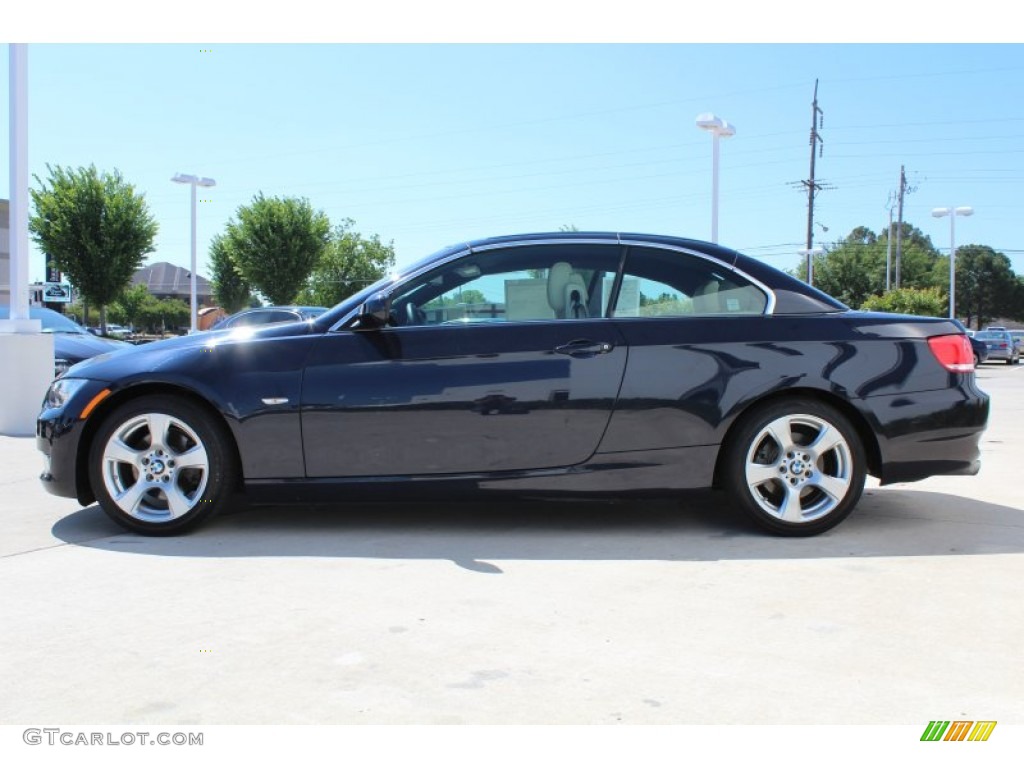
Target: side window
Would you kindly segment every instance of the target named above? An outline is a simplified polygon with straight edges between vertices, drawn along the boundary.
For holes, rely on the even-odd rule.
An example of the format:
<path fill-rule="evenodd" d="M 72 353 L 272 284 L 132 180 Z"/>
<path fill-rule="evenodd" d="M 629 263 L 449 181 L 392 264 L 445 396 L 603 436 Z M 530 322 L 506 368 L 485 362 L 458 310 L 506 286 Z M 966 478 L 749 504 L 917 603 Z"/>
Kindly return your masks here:
<path fill-rule="evenodd" d="M 631 248 L 627 254 L 622 283 L 614 313 L 614 317 L 669 317 L 709 315 L 762 314 L 767 304 L 767 297 L 761 290 L 729 270 L 697 257 L 673 251 L 651 248 Z"/>
<path fill-rule="evenodd" d="M 573 244 L 557 244 L 515 247 L 471 254 L 411 280 L 391 295 L 392 324 L 399 326 L 449 325 L 547 320 L 600 318 L 604 316 L 621 252 L 618 246 L 597 246 Z"/>
<path fill-rule="evenodd" d="M 264 311 L 256 311 L 241 316 L 235 319 L 232 323 L 232 327 L 236 327 L 253 325 L 265 323 L 268 314 Z"/>
<path fill-rule="evenodd" d="M 272 310 L 267 313 L 267 317 L 264 320 L 265 323 L 290 322 L 297 320 L 299 317 L 298 313 L 287 310 Z"/>

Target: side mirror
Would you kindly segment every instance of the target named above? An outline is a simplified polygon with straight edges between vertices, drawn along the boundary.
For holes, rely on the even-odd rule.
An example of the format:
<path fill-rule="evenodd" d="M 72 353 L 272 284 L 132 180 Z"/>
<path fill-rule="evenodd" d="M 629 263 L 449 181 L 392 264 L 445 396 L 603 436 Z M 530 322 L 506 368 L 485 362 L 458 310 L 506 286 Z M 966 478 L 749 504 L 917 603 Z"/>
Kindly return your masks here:
<path fill-rule="evenodd" d="M 382 291 L 373 295 L 360 306 L 353 329 L 358 330 L 374 330 L 387 326 L 390 319 L 390 298 L 388 294 Z"/>

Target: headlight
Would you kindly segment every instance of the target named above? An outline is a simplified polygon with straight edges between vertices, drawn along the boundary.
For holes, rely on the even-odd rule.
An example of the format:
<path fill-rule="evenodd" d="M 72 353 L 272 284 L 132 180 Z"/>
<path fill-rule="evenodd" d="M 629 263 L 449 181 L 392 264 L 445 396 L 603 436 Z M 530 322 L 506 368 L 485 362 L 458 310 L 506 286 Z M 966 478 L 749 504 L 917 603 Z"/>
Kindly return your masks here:
<path fill-rule="evenodd" d="M 52 382 L 48 390 L 44 400 L 44 407 L 49 409 L 52 408 L 62 408 L 80 388 L 87 383 L 87 379 L 75 379 L 61 378 Z"/>

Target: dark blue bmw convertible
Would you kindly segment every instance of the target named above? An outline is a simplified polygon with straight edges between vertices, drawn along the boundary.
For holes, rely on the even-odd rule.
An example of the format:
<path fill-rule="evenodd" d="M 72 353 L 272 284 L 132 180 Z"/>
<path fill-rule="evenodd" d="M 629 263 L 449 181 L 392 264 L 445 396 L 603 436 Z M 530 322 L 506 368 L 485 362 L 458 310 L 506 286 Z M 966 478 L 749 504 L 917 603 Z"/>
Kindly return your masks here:
<path fill-rule="evenodd" d="M 763 528 L 781 535 L 811 535 L 830 529 L 852 512 L 869 473 L 886 483 L 979 471 L 979 440 L 988 418 L 988 397 L 976 387 L 971 346 L 950 320 L 857 312 L 794 278 L 735 251 L 700 241 L 650 235 L 576 232 L 499 237 L 449 247 L 362 291 L 313 320 L 170 339 L 79 363 L 51 385 L 39 418 L 37 441 L 47 463 L 41 480 L 52 493 L 98 503 L 115 521 L 136 532 L 160 535 L 184 532 L 232 502 L 240 492 L 267 502 L 496 494 L 554 497 L 676 495 L 690 488 L 718 487 Z"/>

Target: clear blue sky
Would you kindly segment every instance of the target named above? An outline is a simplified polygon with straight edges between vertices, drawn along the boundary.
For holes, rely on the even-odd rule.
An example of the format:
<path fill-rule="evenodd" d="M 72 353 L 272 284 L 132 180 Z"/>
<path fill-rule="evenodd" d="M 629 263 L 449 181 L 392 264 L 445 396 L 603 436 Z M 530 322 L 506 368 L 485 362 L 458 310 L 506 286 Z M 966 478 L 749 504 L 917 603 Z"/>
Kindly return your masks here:
<path fill-rule="evenodd" d="M 949 225 L 929 215 L 935 206 L 972 205 L 976 215 L 957 221 L 957 244 L 984 243 L 1006 253 L 1024 273 L 1022 215 L 1024 172 L 1024 46 L 989 44 L 625 44 L 498 45 L 200 44 L 45 44 L 29 46 L 29 172 L 44 176 L 46 163 L 119 170 L 144 194 L 160 227 L 152 260 L 189 265 L 189 189 L 169 181 L 176 171 L 215 178 L 218 186 L 199 195 L 199 272 L 204 275 L 208 242 L 254 194 L 303 196 L 335 222 L 349 216 L 363 234 L 393 240 L 400 265 L 458 240 L 574 225 L 582 229 L 653 232 L 707 238 L 710 234 L 711 138 L 693 125 L 698 112 L 713 111 L 737 126 L 737 135 L 721 144 L 720 241 L 786 269 L 797 264 L 806 232 L 806 195 L 798 186 L 808 176 L 811 99 L 816 77 L 823 116 L 824 155 L 817 160 L 818 180 L 830 186 L 816 200 L 817 242 L 828 244 L 861 224 L 881 232 L 902 163 L 915 190 L 906 199 L 904 218 L 948 250 Z M 0 62 L 4 96 L 0 113 L 0 197 L 8 197 L 7 50 Z M 42 278 L 42 256 L 34 253 L 30 275 Z"/>

